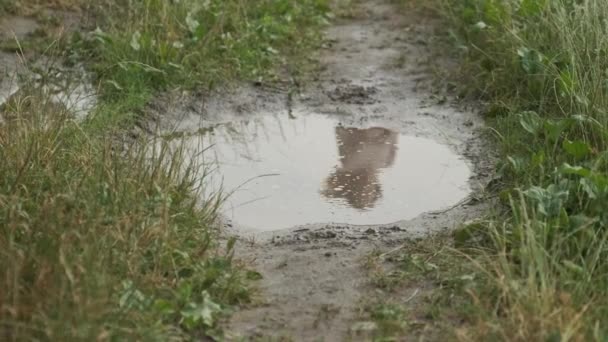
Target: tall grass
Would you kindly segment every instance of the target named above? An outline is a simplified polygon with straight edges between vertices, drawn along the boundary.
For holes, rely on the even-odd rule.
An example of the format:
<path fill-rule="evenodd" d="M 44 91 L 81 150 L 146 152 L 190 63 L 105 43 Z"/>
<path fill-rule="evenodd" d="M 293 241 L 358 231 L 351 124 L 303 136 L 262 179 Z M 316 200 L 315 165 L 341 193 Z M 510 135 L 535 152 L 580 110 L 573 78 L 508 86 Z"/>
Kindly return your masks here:
<path fill-rule="evenodd" d="M 492 125 L 503 156 L 497 172 L 503 186 L 500 196 L 506 210 L 489 225 L 491 243 L 482 247 L 490 249 L 481 263 L 491 283 L 477 294 L 479 308 L 478 325 L 465 336 L 486 339 L 492 337 L 507 340 L 604 340 L 608 335 L 608 201 L 607 149 L 608 111 L 608 2 L 597 0 L 468 0 L 462 1 L 442 0 L 443 10 L 455 29 L 453 33 L 463 53 L 463 67 L 473 93 L 486 101 L 488 122 Z"/>
<path fill-rule="evenodd" d="M 169 154 L 166 147 L 151 150 L 144 145 L 122 146 L 103 134 L 89 134 L 86 125 L 75 124 L 63 110 L 44 105 L 45 100 L 34 97 L 15 98 L 5 109 L 6 122 L 0 126 L 0 255 L 0 340 L 106 340 L 113 339 L 164 340 L 213 333 L 216 319 L 232 304 L 247 300 L 248 293 L 241 270 L 232 266 L 231 247 L 220 248 L 214 221 L 220 197 L 199 200 L 197 189 L 204 180 L 198 165 L 190 165 L 178 153 Z"/>

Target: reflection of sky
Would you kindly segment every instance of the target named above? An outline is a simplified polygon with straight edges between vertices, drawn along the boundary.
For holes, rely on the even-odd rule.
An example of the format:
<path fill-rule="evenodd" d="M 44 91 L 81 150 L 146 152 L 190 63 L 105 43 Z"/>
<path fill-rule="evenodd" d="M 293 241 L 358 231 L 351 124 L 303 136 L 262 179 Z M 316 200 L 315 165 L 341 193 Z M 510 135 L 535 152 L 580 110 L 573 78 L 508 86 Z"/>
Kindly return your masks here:
<path fill-rule="evenodd" d="M 455 203 L 467 195 L 469 170 L 466 164 L 447 147 L 426 139 L 394 134 L 382 128 L 358 129 L 336 128 L 337 123 L 325 115 L 309 115 L 293 120 L 286 116 L 268 116 L 249 121 L 237 122 L 214 128 L 213 133 L 189 139 L 187 143 L 193 154 L 203 158 L 206 163 L 216 162 L 218 171 L 214 174 L 210 190 L 216 190 L 221 184 L 226 191 L 234 190 L 224 209 L 225 214 L 240 224 L 258 230 L 274 230 L 309 223 L 333 222 L 357 224 L 382 224 L 415 217 L 420 213 L 445 207 Z M 339 182 L 333 185 L 332 178 L 341 172 L 345 174 L 357 174 L 360 178 L 357 183 Z M 351 131 L 358 136 L 350 140 L 344 138 L 345 131 Z M 207 147 L 211 148 L 201 155 L 193 152 Z M 366 198 L 352 198 L 355 193 Z M 362 147 L 352 147 L 358 141 Z M 342 194 L 333 188 L 342 188 Z M 344 190 L 352 191 L 348 196 Z"/>

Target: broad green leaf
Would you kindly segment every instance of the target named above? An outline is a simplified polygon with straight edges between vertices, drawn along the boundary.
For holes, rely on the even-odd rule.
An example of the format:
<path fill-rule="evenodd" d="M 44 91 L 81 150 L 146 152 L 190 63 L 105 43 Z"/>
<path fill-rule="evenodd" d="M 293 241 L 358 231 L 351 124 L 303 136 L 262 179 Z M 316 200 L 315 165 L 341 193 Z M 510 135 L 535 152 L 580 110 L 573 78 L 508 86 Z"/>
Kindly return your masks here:
<path fill-rule="evenodd" d="M 202 303 L 189 303 L 184 310 L 180 311 L 185 324 L 190 328 L 193 328 L 202 325 L 209 327 L 213 327 L 215 322 L 215 316 L 222 311 L 221 306 L 213 301 L 212 301 L 208 292 L 204 291 L 203 294 L 203 299 Z"/>
<path fill-rule="evenodd" d="M 582 159 L 590 154 L 591 150 L 588 144 L 582 141 L 578 140 L 575 141 L 565 140 L 562 145 L 563 149 L 570 155 L 578 159 Z"/>
<path fill-rule="evenodd" d="M 581 179 L 580 180 L 580 184 L 582 188 L 587 194 L 590 199 L 597 199 L 601 191 L 600 188 L 597 183 L 596 183 L 592 180 L 588 178 L 583 178 Z"/>
<path fill-rule="evenodd" d="M 517 50 L 518 54 L 520 58 L 521 65 L 524 71 L 528 74 L 537 74 L 542 70 L 544 57 L 541 53 L 533 49 L 529 49 L 524 47 Z"/>
<path fill-rule="evenodd" d="M 155 299 L 154 306 L 153 304 L 154 309 L 162 315 L 171 315 L 175 313 L 175 309 L 172 303 L 166 300 L 161 299 L 157 299 L 156 301 Z"/>
<path fill-rule="evenodd" d="M 563 174 L 572 175 L 577 175 L 583 177 L 587 177 L 591 175 L 591 170 L 588 169 L 580 166 L 572 166 L 566 163 L 560 168 L 560 172 Z"/>
<path fill-rule="evenodd" d="M 195 34 L 200 25 L 200 22 L 192 17 L 197 13 L 189 12 L 188 12 L 185 20 L 186 22 L 186 24 L 189 30 L 192 34 Z"/>
<path fill-rule="evenodd" d="M 188 282 L 184 282 L 178 287 L 177 291 L 179 295 L 180 300 L 186 301 L 189 300 L 192 295 L 192 284 Z"/>
<path fill-rule="evenodd" d="M 538 131 L 543 127 L 543 123 L 541 118 L 536 112 L 532 111 L 524 111 L 519 114 L 520 118 L 520 123 L 523 128 L 528 132 L 532 134 L 537 134 Z"/>
<path fill-rule="evenodd" d="M 550 140 L 554 142 L 558 140 L 563 132 L 572 125 L 572 121 L 567 119 L 562 119 L 560 120 L 546 120 L 544 123 L 544 133 Z"/>
<path fill-rule="evenodd" d="M 139 31 L 135 31 L 132 36 L 131 38 L 130 45 L 133 49 L 133 50 L 138 51 L 141 49 L 140 41 L 141 37 L 141 33 Z"/>
<path fill-rule="evenodd" d="M 566 187 L 567 183 L 552 184 L 545 189 L 537 186 L 534 186 L 523 192 L 524 195 L 532 200 L 536 203 L 538 213 L 546 217 L 555 217 L 559 215 L 563 202 L 569 197 L 569 193 Z"/>

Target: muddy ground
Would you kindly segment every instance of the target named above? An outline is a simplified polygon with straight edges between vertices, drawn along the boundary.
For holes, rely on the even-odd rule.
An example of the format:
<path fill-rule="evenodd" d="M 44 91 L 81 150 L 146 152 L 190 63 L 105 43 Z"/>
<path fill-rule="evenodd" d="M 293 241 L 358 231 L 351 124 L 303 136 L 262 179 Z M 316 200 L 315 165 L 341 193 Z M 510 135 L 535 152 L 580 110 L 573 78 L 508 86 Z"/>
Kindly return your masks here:
<path fill-rule="evenodd" d="M 363 300 L 374 292 L 362 261 L 374 250 L 388 250 L 400 246 L 404 241 L 455 228 L 463 223 L 481 216 L 487 208 L 479 199 L 488 180 L 491 163 L 483 148 L 483 122 L 475 112 L 449 94 L 449 87 L 433 70 L 452 67 L 449 58 L 437 54 L 435 35 L 438 21 L 420 9 L 410 11 L 384 0 L 366 1 L 353 17 L 338 19 L 327 30 L 327 45 L 318 56 L 322 70 L 316 80 L 294 95 L 285 90 L 268 88 L 258 85 L 241 87 L 232 93 L 208 97 L 203 100 L 194 94 L 172 100 L 169 106 L 165 99 L 150 108 L 165 118 L 153 124 L 182 133 L 195 132 L 206 126 L 268 113 L 314 112 L 337 117 L 345 124 L 358 125 L 371 121 L 402 133 L 433 139 L 450 147 L 465 158 L 474 172 L 469 184 L 473 190 L 470 196 L 451 207 L 420 215 L 415 219 L 374 226 L 356 226 L 336 223 L 310 224 L 279 231 L 260 233 L 244 233 L 234 224 L 228 224 L 233 234 L 239 235 L 238 257 L 262 274 L 262 278 L 257 284 L 259 291 L 255 303 L 238 311 L 224 324 L 229 340 L 260 338 L 276 340 L 317 341 L 366 340 L 370 334 L 355 331 L 368 320 L 361 308 Z M 403 293 L 403 298 L 414 313 L 416 305 L 423 305 L 416 295 L 420 289 L 428 290 L 433 284 L 421 283 L 411 285 L 411 293 Z"/>

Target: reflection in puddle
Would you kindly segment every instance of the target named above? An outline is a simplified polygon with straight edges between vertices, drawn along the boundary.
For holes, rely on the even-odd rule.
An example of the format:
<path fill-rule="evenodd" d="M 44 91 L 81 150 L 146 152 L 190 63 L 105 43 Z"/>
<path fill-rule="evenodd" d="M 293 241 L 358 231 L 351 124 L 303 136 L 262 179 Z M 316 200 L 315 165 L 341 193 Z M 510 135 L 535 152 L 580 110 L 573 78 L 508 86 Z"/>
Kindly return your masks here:
<path fill-rule="evenodd" d="M 17 55 L 12 55 L 0 52 L 0 107 L 6 103 L 10 98 L 21 90 L 22 86 L 25 90 L 22 96 L 30 96 L 32 91 L 38 89 L 42 92 L 35 94 L 39 95 L 55 104 L 63 106 L 67 110 L 75 116 L 73 117 L 79 121 L 84 120 L 95 107 L 98 101 L 95 89 L 91 83 L 87 74 L 82 67 L 57 71 L 56 74 L 49 74 L 44 76 L 30 72 L 18 60 Z M 45 80 L 44 84 L 41 80 Z"/>
<path fill-rule="evenodd" d="M 372 209 L 382 196 L 382 185 L 378 177 L 382 169 L 391 167 L 394 162 L 399 138 L 398 134 L 385 128 L 375 127 L 365 129 L 336 127 L 336 135 L 340 164 L 329 176 L 321 193 L 328 199 L 344 199 L 350 207 L 361 210 Z"/>
<path fill-rule="evenodd" d="M 428 139 L 403 135 L 382 127 L 345 127 L 328 117 L 312 114 L 293 119 L 283 116 L 266 116 L 251 120 L 217 126 L 199 136 L 187 139 L 193 157 L 203 158 L 205 163 L 215 163 L 217 172 L 213 173 L 209 192 L 219 189 L 234 190 L 224 207 L 224 213 L 244 228 L 262 231 L 280 229 L 310 223 L 384 224 L 412 218 L 424 212 L 439 209 L 456 203 L 469 193 L 468 182 L 470 170 L 464 161 L 447 147 Z M 207 147 L 211 147 L 202 154 L 196 152 Z"/>

